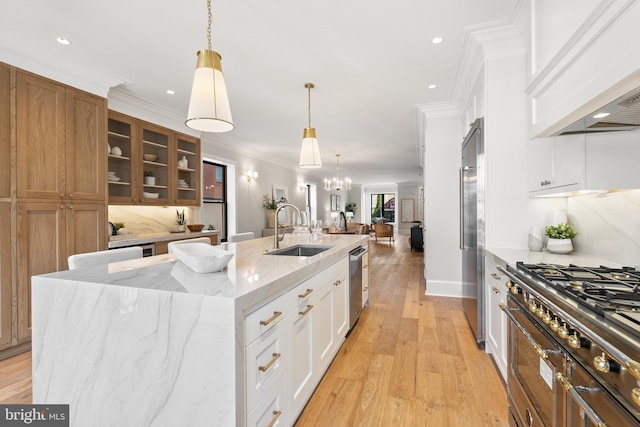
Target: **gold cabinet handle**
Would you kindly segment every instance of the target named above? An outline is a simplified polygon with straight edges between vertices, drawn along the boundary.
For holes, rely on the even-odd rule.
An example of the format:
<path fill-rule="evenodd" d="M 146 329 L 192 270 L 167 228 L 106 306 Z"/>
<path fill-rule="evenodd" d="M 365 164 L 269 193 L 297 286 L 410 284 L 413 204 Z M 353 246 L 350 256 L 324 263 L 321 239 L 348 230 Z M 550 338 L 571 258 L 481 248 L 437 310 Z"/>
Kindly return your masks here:
<path fill-rule="evenodd" d="M 496 286 L 492 287 L 493 292 L 496 294 L 500 294 L 500 290 L 496 287 L 494 287 Z"/>
<path fill-rule="evenodd" d="M 500 276 L 499 275 L 495 273 L 493 273 L 489 274 L 492 275 L 490 276 L 496 280 L 500 280 Z"/>
<path fill-rule="evenodd" d="M 302 316 L 306 315 L 313 307 L 313 305 L 307 305 L 306 309 L 302 311 L 299 312 L 299 315 Z"/>
<path fill-rule="evenodd" d="M 368 287 L 364 287 L 363 290 L 363 292 L 366 292 L 368 289 Z"/>
<path fill-rule="evenodd" d="M 557 372 L 555 376 L 556 379 L 573 399 L 575 402 L 590 420 L 598 427 L 607 427 L 607 423 L 606 425 L 599 416 L 589 404 L 588 404 L 571 383 L 568 378 L 564 376 L 561 372 Z"/>
<path fill-rule="evenodd" d="M 265 372 L 270 369 L 277 360 L 281 357 L 281 353 L 273 353 L 272 355 L 273 357 L 272 358 L 266 365 L 262 366 L 258 366 L 259 371 L 264 372 Z"/>
<path fill-rule="evenodd" d="M 267 427 L 273 427 L 280 416 L 282 412 L 274 410 L 273 413 L 274 417 L 273 418 L 270 422 Z"/>
<path fill-rule="evenodd" d="M 334 286 L 339 286 L 342 282 L 342 280 L 338 280 L 334 282 Z"/>
<path fill-rule="evenodd" d="M 276 311 L 275 310 L 273 316 L 266 320 L 261 320 L 259 324 L 265 326 L 268 325 L 278 318 L 278 317 L 282 315 L 282 312 Z"/>
<path fill-rule="evenodd" d="M 300 298 L 305 298 L 310 295 L 313 291 L 313 289 L 306 289 L 306 292 L 297 296 Z"/>

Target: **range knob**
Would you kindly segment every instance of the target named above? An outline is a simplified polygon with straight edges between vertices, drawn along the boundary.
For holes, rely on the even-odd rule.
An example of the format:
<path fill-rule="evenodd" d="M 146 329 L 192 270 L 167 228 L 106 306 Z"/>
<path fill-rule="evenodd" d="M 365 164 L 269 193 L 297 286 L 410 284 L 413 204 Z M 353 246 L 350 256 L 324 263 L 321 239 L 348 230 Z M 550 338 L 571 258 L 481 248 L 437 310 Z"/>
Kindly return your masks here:
<path fill-rule="evenodd" d="M 531 299 L 528 304 L 528 306 L 529 310 L 533 313 L 537 313 L 536 312 L 538 308 L 537 303 L 536 305 L 535 300 Z"/>
<path fill-rule="evenodd" d="M 558 330 L 560 326 L 560 322 L 559 318 L 555 317 L 551 321 L 549 325 L 550 325 L 551 330 L 555 332 L 558 331 Z"/>
<path fill-rule="evenodd" d="M 505 285 L 509 290 L 514 295 L 519 293 L 519 287 L 511 282 L 511 280 L 507 280 L 505 283 Z"/>
<path fill-rule="evenodd" d="M 542 318 L 545 312 L 545 308 L 541 305 L 537 307 L 536 314 L 539 318 Z"/>
<path fill-rule="evenodd" d="M 558 328 L 557 332 L 560 337 L 560 338 L 565 339 L 569 336 L 569 331 L 565 323 L 564 323 Z"/>
<path fill-rule="evenodd" d="M 608 359 L 605 353 L 601 353 L 603 355 L 594 357 L 593 361 L 593 365 L 597 370 L 601 372 L 606 373 L 610 371 L 610 364 Z"/>
<path fill-rule="evenodd" d="M 543 315 L 542 314 L 542 319 L 545 324 L 549 324 L 551 320 L 551 316 L 552 317 L 549 311 L 545 311 Z"/>
<path fill-rule="evenodd" d="M 568 342 L 569 346 L 575 349 L 578 349 L 582 347 L 580 338 L 577 333 L 577 332 L 573 331 L 575 332 L 572 335 L 568 337 Z"/>

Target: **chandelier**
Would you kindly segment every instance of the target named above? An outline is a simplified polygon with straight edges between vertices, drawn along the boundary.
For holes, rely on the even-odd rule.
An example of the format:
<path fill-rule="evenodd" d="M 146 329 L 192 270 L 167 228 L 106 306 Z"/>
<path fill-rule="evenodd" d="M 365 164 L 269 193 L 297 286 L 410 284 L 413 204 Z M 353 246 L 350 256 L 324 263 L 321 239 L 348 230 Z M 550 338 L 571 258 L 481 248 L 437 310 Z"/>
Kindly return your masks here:
<path fill-rule="evenodd" d="M 352 184 L 351 179 L 345 176 L 344 180 L 340 178 L 339 165 L 339 160 L 340 154 L 336 154 L 336 164 L 337 162 L 336 171 L 336 176 L 331 179 L 324 179 L 324 191 L 339 191 L 343 190 L 350 191 L 352 188 Z"/>
<path fill-rule="evenodd" d="M 208 16 L 207 36 L 208 40 L 208 48 L 197 52 L 197 64 L 194 77 L 187 118 L 185 124 L 189 127 L 204 132 L 227 132 L 234 128 L 227 92 L 221 65 L 221 56 L 211 49 L 211 27 L 212 21 L 211 0 L 207 0 Z"/>

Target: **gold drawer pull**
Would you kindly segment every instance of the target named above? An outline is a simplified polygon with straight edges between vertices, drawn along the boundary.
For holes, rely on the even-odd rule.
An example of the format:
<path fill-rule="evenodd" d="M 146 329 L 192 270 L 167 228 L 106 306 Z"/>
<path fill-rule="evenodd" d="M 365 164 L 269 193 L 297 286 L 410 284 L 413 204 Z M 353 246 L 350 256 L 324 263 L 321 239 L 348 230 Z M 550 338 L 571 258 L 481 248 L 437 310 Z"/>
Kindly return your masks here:
<path fill-rule="evenodd" d="M 366 292 L 368 289 L 368 287 L 364 287 L 363 290 L 363 292 Z"/>
<path fill-rule="evenodd" d="M 333 283 L 335 287 L 336 286 L 339 286 L 342 282 L 342 280 L 338 280 Z"/>
<path fill-rule="evenodd" d="M 273 366 L 273 365 L 281 356 L 281 354 L 279 353 L 273 353 L 273 358 L 264 366 L 258 366 L 258 368 L 261 372 L 265 372 Z"/>
<path fill-rule="evenodd" d="M 268 427 L 273 427 L 280 416 L 282 412 L 274 410 L 273 413 L 274 417 L 268 425 Z"/>
<path fill-rule="evenodd" d="M 495 273 L 493 273 L 489 274 L 492 275 L 490 276 L 496 280 L 500 280 L 500 276 L 499 275 Z"/>
<path fill-rule="evenodd" d="M 274 313 L 272 317 L 266 320 L 261 320 L 259 324 L 265 326 L 270 324 L 271 323 L 280 316 L 282 315 L 282 312 L 276 311 L 274 311 Z"/>
<path fill-rule="evenodd" d="M 307 308 L 304 310 L 299 312 L 299 315 L 302 316 L 306 315 L 313 307 L 313 305 L 307 305 Z"/>
<path fill-rule="evenodd" d="M 300 298 L 304 298 L 311 294 L 313 291 L 313 289 L 307 289 L 305 293 L 303 294 L 299 294 L 298 297 Z"/>

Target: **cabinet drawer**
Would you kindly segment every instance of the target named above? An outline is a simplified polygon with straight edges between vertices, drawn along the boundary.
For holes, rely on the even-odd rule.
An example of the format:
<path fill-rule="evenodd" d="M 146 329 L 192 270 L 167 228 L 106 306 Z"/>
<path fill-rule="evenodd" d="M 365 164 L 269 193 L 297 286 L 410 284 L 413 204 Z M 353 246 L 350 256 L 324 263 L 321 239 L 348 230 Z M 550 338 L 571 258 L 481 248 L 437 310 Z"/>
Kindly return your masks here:
<path fill-rule="evenodd" d="M 273 389 L 269 390 L 266 395 L 258 404 L 253 411 L 249 412 L 246 425 L 252 427 L 283 426 L 288 425 L 288 417 L 287 398 L 285 377 L 282 377 L 275 385 Z"/>
<path fill-rule="evenodd" d="M 263 333 L 274 327 L 279 322 L 286 317 L 288 309 L 286 305 L 286 294 L 275 299 L 247 315 L 245 319 L 245 345 L 249 344 L 257 338 Z"/>
<path fill-rule="evenodd" d="M 265 396 L 265 390 L 270 390 L 282 376 L 287 369 L 286 322 L 278 322 L 276 325 L 263 334 L 250 345 L 246 350 L 246 382 L 247 404 L 247 412 L 251 412 L 257 404 L 261 397 Z"/>

